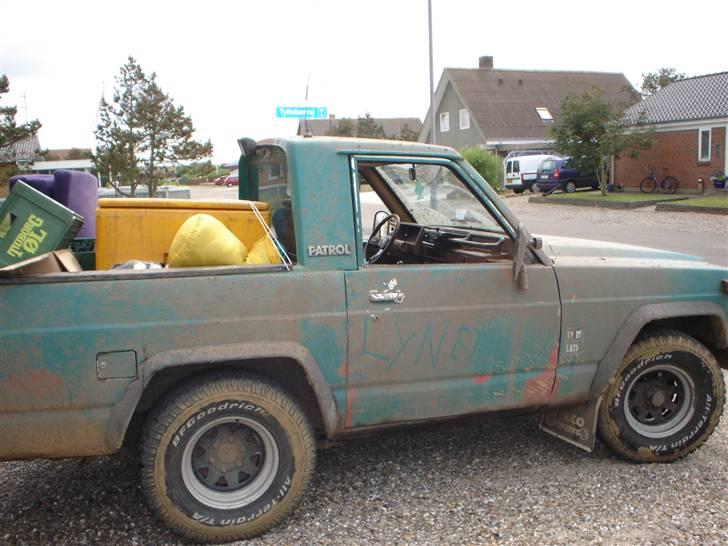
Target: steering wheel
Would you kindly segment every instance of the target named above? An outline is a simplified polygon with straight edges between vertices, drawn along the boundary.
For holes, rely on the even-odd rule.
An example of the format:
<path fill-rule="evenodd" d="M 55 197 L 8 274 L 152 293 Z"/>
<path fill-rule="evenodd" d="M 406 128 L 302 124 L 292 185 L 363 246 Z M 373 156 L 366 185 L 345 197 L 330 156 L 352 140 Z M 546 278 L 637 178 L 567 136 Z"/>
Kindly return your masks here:
<path fill-rule="evenodd" d="M 396 237 L 400 227 L 400 218 L 395 212 L 387 215 L 376 224 L 364 248 L 364 256 L 367 264 L 372 264 L 378 262 L 391 246 Z M 384 225 L 391 220 L 394 220 L 394 228 L 391 233 L 384 237 L 380 237 L 375 242 L 375 239 Z M 367 258 L 367 253 L 370 247 L 377 247 L 378 249 L 371 257 Z"/>

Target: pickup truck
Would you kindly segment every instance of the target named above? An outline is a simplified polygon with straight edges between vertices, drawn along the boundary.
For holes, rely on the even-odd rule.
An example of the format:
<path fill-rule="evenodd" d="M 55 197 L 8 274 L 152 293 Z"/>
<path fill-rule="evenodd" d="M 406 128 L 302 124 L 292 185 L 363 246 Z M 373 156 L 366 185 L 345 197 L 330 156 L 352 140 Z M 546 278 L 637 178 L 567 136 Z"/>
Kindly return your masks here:
<path fill-rule="evenodd" d="M 130 447 L 139 449 L 142 488 L 153 511 L 172 529 L 191 540 L 218 542 L 252 537 L 270 529 L 293 510 L 313 476 L 317 449 L 356 434 L 373 433 L 388 427 L 496 411 L 524 410 L 542 412 L 541 428 L 588 451 L 597 435 L 618 455 L 633 462 L 669 462 L 700 448 L 716 427 L 726 398 L 722 368 L 728 366 L 728 270 L 693 256 L 640 247 L 565 238 L 532 236 L 477 172 L 453 149 L 423 144 L 374 140 L 299 137 L 258 141 L 241 139 L 239 197 L 268 202 L 277 244 L 287 259 L 274 265 L 91 271 L 0 278 L 0 460 L 102 456 Z"/>

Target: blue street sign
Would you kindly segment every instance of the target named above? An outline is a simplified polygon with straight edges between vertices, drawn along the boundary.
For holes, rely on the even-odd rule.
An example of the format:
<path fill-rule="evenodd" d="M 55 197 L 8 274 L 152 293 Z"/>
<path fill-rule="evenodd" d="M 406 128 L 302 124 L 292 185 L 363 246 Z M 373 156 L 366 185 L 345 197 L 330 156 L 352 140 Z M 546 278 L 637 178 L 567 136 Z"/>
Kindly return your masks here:
<path fill-rule="evenodd" d="M 327 107 L 297 107 L 279 106 L 276 110 L 276 117 L 281 118 L 306 118 L 311 119 L 324 118 L 328 117 Z"/>

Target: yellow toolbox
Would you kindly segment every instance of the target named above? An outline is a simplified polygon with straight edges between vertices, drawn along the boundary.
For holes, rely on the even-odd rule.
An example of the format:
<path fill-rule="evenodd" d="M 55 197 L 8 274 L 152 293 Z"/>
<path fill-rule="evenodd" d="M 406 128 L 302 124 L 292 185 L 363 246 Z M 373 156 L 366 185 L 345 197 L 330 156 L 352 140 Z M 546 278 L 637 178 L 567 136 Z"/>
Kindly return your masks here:
<path fill-rule="evenodd" d="M 253 212 L 250 201 L 196 201 L 190 200 L 109 198 L 99 199 L 96 220 L 96 270 L 103 270 L 130 260 L 137 260 L 160 263 L 166 263 L 170 245 L 180 226 L 192 215 L 203 213 L 211 215 L 223 223 L 250 249 L 257 240 L 264 235 L 264 230 Z M 267 224 L 270 225 L 270 213 L 268 203 L 253 202 Z"/>

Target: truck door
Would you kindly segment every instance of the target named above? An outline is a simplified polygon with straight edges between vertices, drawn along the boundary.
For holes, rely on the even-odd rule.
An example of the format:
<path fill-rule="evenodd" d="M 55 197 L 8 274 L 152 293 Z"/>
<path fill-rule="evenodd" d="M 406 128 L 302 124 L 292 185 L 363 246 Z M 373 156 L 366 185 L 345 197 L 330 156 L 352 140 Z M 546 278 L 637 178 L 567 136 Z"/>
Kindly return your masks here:
<path fill-rule="evenodd" d="M 552 267 L 536 263 L 527 266 L 528 290 L 522 290 L 512 280 L 512 260 L 497 260 L 474 263 L 409 263 L 367 264 L 360 251 L 358 270 L 345 272 L 349 337 L 345 426 L 349 428 L 386 423 L 449 416 L 500 409 L 534 406 L 548 402 L 554 382 L 560 329 L 558 289 Z M 467 218 L 464 202 L 480 207 L 483 213 L 488 214 L 482 190 L 474 191 L 466 182 L 468 176 L 450 161 L 410 160 L 405 171 L 416 172 L 416 178 L 385 174 L 403 165 L 380 163 L 361 158 L 353 162 L 356 213 L 364 212 L 356 224 L 366 232 L 372 221 L 369 216 L 375 208 L 392 209 L 383 203 L 392 201 L 380 184 L 375 198 L 370 191 L 359 193 L 359 168 L 370 177 L 386 179 L 401 205 L 429 224 L 446 223 L 459 215 Z M 498 225 L 491 216 L 482 222 Z"/>

